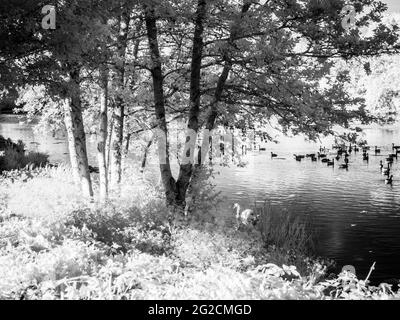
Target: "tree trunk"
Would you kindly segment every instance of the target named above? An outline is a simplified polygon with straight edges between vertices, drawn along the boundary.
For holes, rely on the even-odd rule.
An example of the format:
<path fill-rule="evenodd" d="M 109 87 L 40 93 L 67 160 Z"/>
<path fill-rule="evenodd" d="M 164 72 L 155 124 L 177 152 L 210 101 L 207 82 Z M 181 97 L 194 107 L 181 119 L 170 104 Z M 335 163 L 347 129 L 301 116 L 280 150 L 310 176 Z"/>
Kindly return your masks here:
<path fill-rule="evenodd" d="M 93 193 L 89 169 L 86 145 L 86 139 L 82 115 L 80 93 L 80 85 L 79 68 L 70 71 L 70 77 L 69 96 L 66 101 L 65 106 L 65 123 L 67 131 L 71 163 L 74 173 L 74 177 L 80 184 L 84 196 L 92 197 Z"/>
<path fill-rule="evenodd" d="M 107 172 L 106 153 L 106 149 L 108 122 L 108 71 L 105 67 L 101 71 L 101 75 L 100 84 L 101 88 L 100 107 L 100 121 L 97 147 L 99 168 L 100 192 L 100 200 L 105 201 L 108 196 L 108 179 Z"/>
<path fill-rule="evenodd" d="M 224 66 L 220 76 L 218 80 L 216 91 L 215 90 L 213 101 L 208 110 L 206 121 L 206 129 L 211 131 L 214 127 L 216 119 L 218 115 L 218 105 L 221 100 L 222 94 L 227 80 L 230 72 L 233 66 L 229 50 L 234 47 L 234 43 L 239 34 L 241 24 L 239 20 L 238 22 L 233 24 L 231 29 L 230 36 L 228 41 L 229 47 L 225 49 L 223 56 Z M 251 2 L 247 2 L 242 6 L 241 13 L 241 20 L 249 10 L 252 4 Z"/>
<path fill-rule="evenodd" d="M 176 192 L 176 183 L 171 171 L 169 155 L 168 132 L 166 120 L 165 101 L 163 86 L 163 80 L 162 67 L 158 41 L 158 32 L 156 24 L 156 19 L 154 9 L 151 5 L 144 4 L 145 21 L 147 29 L 147 36 L 149 44 L 152 65 L 151 67 L 151 71 L 153 83 L 153 91 L 155 106 L 155 112 L 157 123 L 157 136 L 159 152 L 160 171 L 166 197 L 167 205 L 171 206 L 175 206 Z"/>
<path fill-rule="evenodd" d="M 196 15 L 191 64 L 190 102 L 190 107 L 188 123 L 188 130 L 193 130 L 197 134 L 199 127 L 199 121 L 198 119 L 200 111 L 201 97 L 201 90 L 200 86 L 201 82 L 201 69 L 203 54 L 204 42 L 203 44 L 204 22 L 207 13 L 206 6 L 206 0 L 198 0 L 198 3 Z M 184 163 L 180 165 L 179 176 L 177 182 L 177 196 L 176 203 L 180 206 L 185 207 L 186 194 L 192 177 L 194 156 L 193 159 L 189 159 L 189 163 Z M 187 143 L 194 138 L 195 140 L 191 142 L 191 148 L 195 148 L 196 139 L 193 137 L 189 137 L 189 131 L 186 138 L 186 143 Z M 185 147 L 183 158 L 187 157 L 188 152 L 190 156 L 194 155 L 194 150 L 187 151 Z"/>
<path fill-rule="evenodd" d="M 153 143 L 154 137 L 152 137 L 150 141 L 148 143 L 145 149 L 142 161 L 141 168 L 141 172 L 143 173 L 146 166 L 148 153 L 150 148 Z"/>
<path fill-rule="evenodd" d="M 124 135 L 125 105 L 121 92 L 118 92 L 116 99 L 116 103 L 114 111 L 114 130 L 112 146 L 111 161 L 111 179 L 112 185 L 116 185 L 120 184 L 122 175 L 122 154 Z M 118 89 L 122 91 L 125 86 L 125 72 L 127 43 L 127 39 L 130 21 L 129 10 L 124 10 L 121 16 L 118 40 L 118 57 L 115 68 L 117 85 Z"/>
<path fill-rule="evenodd" d="M 127 155 L 129 152 L 129 150 L 131 138 L 132 135 L 131 134 L 127 134 L 126 138 L 125 142 L 126 140 L 125 149 L 125 154 Z"/>
<path fill-rule="evenodd" d="M 71 164 L 74 181 L 77 185 L 80 185 L 80 179 L 78 162 L 78 158 L 76 150 L 74 135 L 74 131 L 73 124 L 71 116 L 71 98 L 69 97 L 65 100 L 64 107 L 64 122 L 66 127 L 68 144 L 70 163 Z"/>
<path fill-rule="evenodd" d="M 107 137 L 105 149 L 106 159 L 106 164 L 108 181 L 110 181 L 111 177 L 110 169 L 111 153 L 112 136 L 114 124 L 114 120 L 113 111 L 110 118 L 109 119 L 110 119 L 107 133 Z M 114 108 L 115 107 L 111 106 L 111 109 L 114 110 Z"/>

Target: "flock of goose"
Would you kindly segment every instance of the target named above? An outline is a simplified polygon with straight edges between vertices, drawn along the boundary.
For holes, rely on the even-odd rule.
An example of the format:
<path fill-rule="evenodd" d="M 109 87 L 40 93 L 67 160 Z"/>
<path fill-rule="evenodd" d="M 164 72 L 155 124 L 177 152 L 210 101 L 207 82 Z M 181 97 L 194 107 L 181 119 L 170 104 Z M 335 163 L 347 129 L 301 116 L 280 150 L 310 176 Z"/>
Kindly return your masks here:
<path fill-rule="evenodd" d="M 362 150 L 362 155 L 363 161 L 369 162 L 369 152 L 371 152 L 371 147 L 367 146 L 358 147 L 350 144 L 350 146 L 342 145 L 335 145 L 331 148 L 336 151 L 336 155 L 334 158 L 330 159 L 328 155 L 329 150 L 324 147 L 320 147 L 319 152 L 315 154 L 311 154 L 301 155 L 293 154 L 296 161 L 300 162 L 304 159 L 309 158 L 313 163 L 319 160 L 329 166 L 333 167 L 338 164 L 338 168 L 348 170 L 349 166 L 349 158 L 352 153 L 356 154 Z M 389 153 L 385 158 L 385 165 L 383 160 L 380 161 L 380 170 L 383 176 L 385 176 L 385 184 L 392 184 L 393 182 L 392 166 L 395 158 L 397 160 L 400 153 L 400 146 L 396 146 L 393 142 L 392 147 L 392 153 Z M 373 149 L 373 151 L 376 156 L 381 155 L 381 149 L 376 146 Z M 271 158 L 276 158 L 279 156 L 271 151 Z M 335 153 L 330 153 L 329 155 L 335 155 Z M 339 163 L 342 159 L 343 163 Z"/>

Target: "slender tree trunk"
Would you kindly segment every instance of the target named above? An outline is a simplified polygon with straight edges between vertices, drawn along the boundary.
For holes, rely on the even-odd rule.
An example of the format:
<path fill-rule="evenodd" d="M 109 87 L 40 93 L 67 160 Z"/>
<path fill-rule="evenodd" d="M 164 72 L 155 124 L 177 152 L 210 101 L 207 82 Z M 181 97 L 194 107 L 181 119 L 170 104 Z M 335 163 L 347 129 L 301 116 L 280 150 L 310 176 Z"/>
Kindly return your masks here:
<path fill-rule="evenodd" d="M 165 101 L 163 86 L 163 80 L 162 67 L 158 41 L 158 32 L 156 24 L 156 19 L 154 9 L 151 5 L 144 4 L 145 21 L 147 30 L 147 36 L 149 44 L 152 65 L 151 67 L 151 71 L 153 83 L 153 90 L 155 106 L 155 113 L 157 122 L 159 155 L 160 168 L 161 176 L 165 190 L 167 204 L 171 206 L 175 206 L 176 192 L 176 182 L 172 175 L 169 156 L 168 133 L 166 118 Z"/>
<path fill-rule="evenodd" d="M 88 162 L 86 143 L 86 139 L 82 115 L 80 93 L 80 85 L 79 68 L 70 69 L 70 77 L 69 98 L 67 98 L 65 106 L 65 123 L 68 136 L 71 164 L 74 172 L 74 176 L 79 182 L 84 196 L 92 197 L 93 193 Z"/>
<path fill-rule="evenodd" d="M 100 84 L 101 88 L 100 107 L 100 120 L 98 140 L 97 148 L 98 156 L 99 169 L 100 191 L 100 197 L 103 201 L 107 199 L 108 195 L 108 179 L 107 172 L 106 153 L 106 149 L 108 122 L 108 71 L 105 67 L 101 71 L 101 75 Z"/>
<path fill-rule="evenodd" d="M 143 173 L 146 166 L 148 154 L 150 148 L 153 143 L 154 139 L 154 137 L 152 137 L 150 141 L 148 143 L 144 151 L 144 153 L 141 166 L 141 172 Z"/>
<path fill-rule="evenodd" d="M 193 41 L 191 68 L 190 100 L 190 109 L 187 130 L 192 130 L 197 133 L 199 129 L 199 121 L 198 119 L 200 111 L 201 97 L 201 90 L 200 86 L 201 80 L 201 69 L 203 54 L 204 42 L 203 44 L 204 22 L 207 12 L 207 4 L 206 0 L 198 0 Z M 191 162 L 194 158 L 188 163 L 184 163 L 180 165 L 179 176 L 177 182 L 177 194 L 176 203 L 180 206 L 185 207 L 186 194 L 191 180 L 193 169 L 193 163 Z M 187 133 L 186 142 L 187 142 L 194 138 Z M 195 141 L 191 141 L 192 148 L 195 148 Z M 189 153 L 194 156 L 194 150 L 190 150 Z M 183 153 L 183 157 L 188 156 Z M 184 152 L 188 152 L 186 149 Z"/>
<path fill-rule="evenodd" d="M 200 107 L 200 88 L 201 66 L 203 46 L 202 38 L 203 30 L 203 23 L 206 13 L 206 5 L 205 0 L 199 0 L 198 5 L 196 22 L 196 26 L 193 43 L 191 74 L 191 95 L 190 100 L 191 106 L 189 114 L 188 128 L 198 132 L 198 119 Z M 218 112 L 218 104 L 221 100 L 225 85 L 233 65 L 231 59 L 229 50 L 233 48 L 234 42 L 240 30 L 240 23 L 233 24 L 228 42 L 229 46 L 225 51 L 223 55 L 223 59 L 225 63 L 217 84 L 212 104 L 208 111 L 206 122 L 206 127 L 210 132 L 214 127 Z M 180 171 L 177 183 L 177 203 L 184 206 L 188 188 L 194 173 L 192 164 L 180 165 Z M 242 7 L 241 14 L 241 18 L 245 15 L 250 8 L 252 2 L 247 2 Z M 210 151 L 210 161 L 212 161 L 212 156 Z M 211 140 L 210 144 L 213 144 L 211 136 Z"/>
<path fill-rule="evenodd" d="M 206 129 L 211 131 L 214 127 L 216 119 L 218 115 L 218 105 L 221 100 L 223 91 L 230 72 L 232 69 L 233 63 L 232 65 L 231 55 L 229 51 L 234 47 L 234 43 L 240 31 L 240 21 L 236 22 L 238 23 L 233 24 L 228 42 L 229 46 L 225 51 L 223 55 L 224 66 L 218 81 L 212 104 L 210 106 L 208 110 L 206 121 Z M 252 4 L 251 2 L 247 2 L 242 6 L 241 15 L 241 20 L 249 10 Z"/>
<path fill-rule="evenodd" d="M 130 145 L 131 138 L 131 134 L 127 134 L 126 139 L 125 150 L 125 154 L 128 154 Z"/>
<path fill-rule="evenodd" d="M 71 98 L 69 97 L 65 100 L 64 105 L 64 122 L 66 127 L 68 144 L 69 154 L 71 167 L 72 167 L 73 176 L 74 180 L 77 185 L 80 185 L 80 179 L 78 162 L 78 158 L 76 150 L 74 135 L 74 129 L 70 111 L 71 107 Z"/>
<path fill-rule="evenodd" d="M 106 164 L 108 181 L 110 181 L 111 175 L 110 171 L 111 151 L 112 137 L 114 122 L 113 110 L 112 112 L 108 127 L 107 135 L 106 148 L 105 146 L 106 152 L 105 150 L 106 158 Z M 112 105 L 111 109 L 114 110 L 114 108 Z"/>
<path fill-rule="evenodd" d="M 111 161 L 111 181 L 113 186 L 120 184 L 122 175 L 122 154 L 124 135 L 125 105 L 121 92 L 119 92 L 116 97 L 116 103 L 114 111 L 114 130 L 112 146 Z M 118 58 L 115 66 L 117 86 L 119 90 L 123 91 L 125 84 L 125 69 L 126 61 L 127 39 L 129 28 L 130 19 L 129 14 L 129 10 L 126 8 L 121 16 L 118 40 Z"/>

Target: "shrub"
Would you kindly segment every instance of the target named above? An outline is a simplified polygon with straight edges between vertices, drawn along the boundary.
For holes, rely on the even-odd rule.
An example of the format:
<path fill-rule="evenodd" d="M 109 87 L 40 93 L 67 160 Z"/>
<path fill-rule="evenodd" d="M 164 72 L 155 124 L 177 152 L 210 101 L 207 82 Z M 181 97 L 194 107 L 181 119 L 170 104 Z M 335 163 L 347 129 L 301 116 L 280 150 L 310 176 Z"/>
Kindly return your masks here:
<path fill-rule="evenodd" d="M 13 148 L 8 148 L 4 150 L 4 154 L 0 158 L 0 171 L 7 171 L 24 168 L 28 166 L 31 169 L 35 169 L 35 168 L 44 166 L 48 164 L 48 155 L 40 153 L 34 152 L 30 152 L 26 154 L 17 150 Z"/>

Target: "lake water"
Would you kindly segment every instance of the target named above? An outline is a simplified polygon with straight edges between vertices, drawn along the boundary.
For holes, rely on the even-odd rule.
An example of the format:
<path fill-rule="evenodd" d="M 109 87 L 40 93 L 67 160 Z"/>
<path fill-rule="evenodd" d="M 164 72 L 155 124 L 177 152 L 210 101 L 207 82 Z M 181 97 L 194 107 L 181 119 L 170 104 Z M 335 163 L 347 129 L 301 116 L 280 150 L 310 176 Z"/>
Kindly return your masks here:
<path fill-rule="evenodd" d="M 316 153 L 320 145 L 307 142 L 301 137 L 287 138 L 281 137 L 278 144 L 267 144 L 267 152 L 257 152 L 249 154 L 248 159 L 251 163 L 247 168 L 217 168 L 220 172 L 215 181 L 219 189 L 227 200 L 224 204 L 225 214 L 230 214 L 232 204 L 237 201 L 244 209 L 253 206 L 255 202 L 271 201 L 274 206 L 289 207 L 294 208 L 299 215 L 311 213 L 319 235 L 316 254 L 333 259 L 338 263 L 339 270 L 345 264 L 355 265 L 359 278 L 365 278 L 372 264 L 376 261 L 376 269 L 371 276 L 374 281 L 383 281 L 393 278 L 400 278 L 400 160 L 393 165 L 394 182 L 392 186 L 386 185 L 379 169 L 379 161 L 392 151 L 391 144 L 400 145 L 400 127 L 384 128 L 365 128 L 365 138 L 371 146 L 379 146 L 382 150 L 382 156 L 374 156 L 372 150 L 369 163 L 362 161 L 361 153 L 351 155 L 348 171 L 330 167 L 318 161 L 313 163 L 307 159 L 300 162 L 294 161 L 293 154 Z M 13 116 L 1 116 L 0 121 L 0 135 L 16 140 L 21 139 L 27 144 L 28 149 L 48 153 L 52 162 L 68 162 L 68 147 L 64 136 L 43 136 L 35 134 L 31 125 L 22 124 Z M 95 141 L 88 139 L 89 161 L 96 166 Z M 321 142 L 327 147 L 331 147 L 333 140 L 328 138 Z M 278 153 L 280 159 L 271 159 L 270 151 Z"/>

